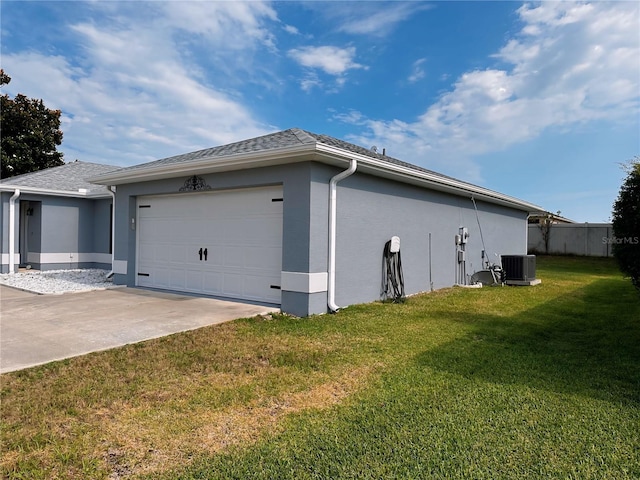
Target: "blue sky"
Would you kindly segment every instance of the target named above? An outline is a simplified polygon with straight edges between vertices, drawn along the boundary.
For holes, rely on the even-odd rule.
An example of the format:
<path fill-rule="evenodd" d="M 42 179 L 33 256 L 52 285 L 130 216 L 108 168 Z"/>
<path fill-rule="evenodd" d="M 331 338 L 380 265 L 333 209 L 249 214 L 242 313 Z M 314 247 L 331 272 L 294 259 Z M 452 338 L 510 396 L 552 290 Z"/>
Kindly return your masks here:
<path fill-rule="evenodd" d="M 2 67 L 13 79 L 3 92 L 42 98 L 48 107 L 62 110 L 63 150 L 66 161 L 80 160 L 126 166 L 295 127 L 340 138 L 367 147 L 385 148 L 388 155 L 538 204 L 548 210 L 582 222 L 607 222 L 624 174 L 619 165 L 640 154 L 640 3 L 633 1 L 605 2 L 359 2 L 178 2 L 158 1 L 28 2 L 4 0 L 1 5 Z"/>

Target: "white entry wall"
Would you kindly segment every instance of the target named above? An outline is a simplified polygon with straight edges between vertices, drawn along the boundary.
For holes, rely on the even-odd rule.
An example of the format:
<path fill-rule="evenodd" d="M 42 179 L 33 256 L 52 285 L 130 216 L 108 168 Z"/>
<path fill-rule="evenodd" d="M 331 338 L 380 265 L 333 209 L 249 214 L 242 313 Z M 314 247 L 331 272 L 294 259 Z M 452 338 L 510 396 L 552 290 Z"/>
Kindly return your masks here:
<path fill-rule="evenodd" d="M 281 304 L 280 283 L 282 264 L 283 186 L 264 187 L 211 192 L 137 197 L 137 285 L 141 286 Z"/>

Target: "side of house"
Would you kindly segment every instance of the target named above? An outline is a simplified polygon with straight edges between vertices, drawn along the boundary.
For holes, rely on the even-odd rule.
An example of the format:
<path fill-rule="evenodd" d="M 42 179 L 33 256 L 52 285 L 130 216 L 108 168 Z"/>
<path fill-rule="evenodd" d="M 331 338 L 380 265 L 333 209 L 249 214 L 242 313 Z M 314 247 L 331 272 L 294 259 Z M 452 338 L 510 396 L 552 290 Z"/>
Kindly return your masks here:
<path fill-rule="evenodd" d="M 61 166 L 6 179 L 0 183 L 0 223 L 2 230 L 0 243 L 1 273 L 16 271 L 19 266 L 43 270 L 78 268 L 111 268 L 112 236 L 112 194 L 104 187 L 88 183 L 86 177 L 114 170 L 116 167 L 82 162 L 75 162 Z"/>

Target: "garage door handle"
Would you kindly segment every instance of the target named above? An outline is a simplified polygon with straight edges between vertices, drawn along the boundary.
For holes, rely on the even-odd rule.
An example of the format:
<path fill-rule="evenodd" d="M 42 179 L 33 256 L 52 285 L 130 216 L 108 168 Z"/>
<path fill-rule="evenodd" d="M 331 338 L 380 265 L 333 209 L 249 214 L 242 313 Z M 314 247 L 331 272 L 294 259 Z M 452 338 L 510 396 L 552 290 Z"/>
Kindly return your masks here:
<path fill-rule="evenodd" d="M 198 253 L 199 255 L 200 261 L 202 261 L 203 255 L 203 250 L 204 249 L 200 248 Z"/>
<path fill-rule="evenodd" d="M 204 250 L 204 260 L 207 261 L 208 251 L 206 247 Z"/>

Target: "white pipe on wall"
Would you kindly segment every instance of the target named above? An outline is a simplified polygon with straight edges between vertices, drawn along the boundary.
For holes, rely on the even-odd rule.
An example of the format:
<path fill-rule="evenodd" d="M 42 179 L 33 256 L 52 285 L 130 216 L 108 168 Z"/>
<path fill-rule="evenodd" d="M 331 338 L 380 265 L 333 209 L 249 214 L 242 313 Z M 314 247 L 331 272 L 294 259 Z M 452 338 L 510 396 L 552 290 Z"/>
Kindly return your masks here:
<path fill-rule="evenodd" d="M 351 159 L 349 168 L 330 179 L 329 188 L 329 236 L 328 269 L 327 303 L 329 310 L 333 313 L 338 311 L 340 307 L 335 304 L 335 265 L 336 261 L 335 256 L 336 251 L 337 197 L 337 183 L 356 172 L 357 162 L 355 159 Z"/>
<path fill-rule="evenodd" d="M 14 273 L 15 263 L 15 203 L 20 195 L 20 190 L 16 189 L 14 193 L 10 198 L 9 205 L 9 273 L 12 274 Z"/>
<path fill-rule="evenodd" d="M 108 186 L 107 189 L 112 198 L 111 219 L 110 218 L 111 224 L 111 270 L 107 273 L 106 277 L 107 279 L 111 278 L 114 274 L 113 268 L 114 264 L 115 256 L 115 207 L 116 209 L 115 200 L 115 191 L 113 190 L 114 186 Z"/>

